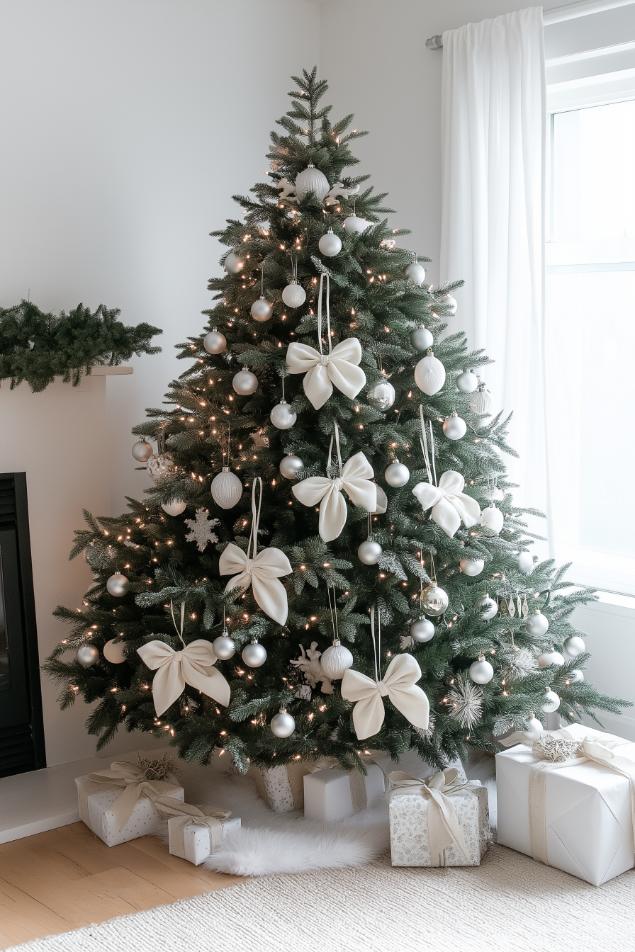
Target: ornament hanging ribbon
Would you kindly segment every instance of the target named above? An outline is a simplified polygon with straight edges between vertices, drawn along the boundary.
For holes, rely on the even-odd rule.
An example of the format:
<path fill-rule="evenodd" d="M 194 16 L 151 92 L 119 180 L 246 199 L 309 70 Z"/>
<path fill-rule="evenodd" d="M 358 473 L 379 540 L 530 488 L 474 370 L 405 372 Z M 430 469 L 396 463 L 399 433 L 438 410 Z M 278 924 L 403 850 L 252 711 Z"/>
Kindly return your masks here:
<path fill-rule="evenodd" d="M 429 722 L 429 702 L 425 693 L 416 683 L 423 675 L 415 658 L 409 654 L 399 654 L 392 659 L 382 679 L 378 660 L 381 656 L 381 619 L 378 611 L 378 636 L 375 642 L 375 607 L 371 614 L 371 636 L 373 644 L 375 667 L 375 680 L 362 673 L 347 669 L 342 680 L 341 693 L 343 699 L 353 702 L 353 723 L 357 738 L 363 740 L 378 733 L 383 725 L 385 717 L 384 697 L 388 697 L 396 709 L 416 728 L 426 730 Z"/>
<path fill-rule="evenodd" d="M 331 397 L 334 386 L 352 400 L 359 393 L 366 383 L 365 373 L 359 366 L 362 356 L 361 342 L 356 338 L 347 338 L 332 348 L 330 316 L 330 274 L 322 272 L 320 276 L 317 318 L 317 327 L 319 351 L 307 344 L 294 342 L 289 345 L 286 356 L 287 371 L 292 374 L 305 374 L 303 381 L 303 389 L 309 401 L 316 410 L 321 408 Z M 328 353 L 324 352 L 322 339 L 323 307 L 323 289 L 326 282 L 326 330 Z"/>
<path fill-rule="evenodd" d="M 263 549 L 258 553 L 257 546 L 262 500 L 262 479 L 258 477 L 253 480 L 252 493 L 252 524 L 246 553 L 233 543 L 229 543 L 221 554 L 219 562 L 219 575 L 233 575 L 225 587 L 225 593 L 237 588 L 244 589 L 251 587 L 255 601 L 265 614 L 281 625 L 285 624 L 288 614 L 288 603 L 286 590 L 278 579 L 293 572 L 287 556 L 279 548 L 271 547 Z"/>
<path fill-rule="evenodd" d="M 172 848 L 174 837 L 177 854 L 185 854 L 185 828 L 190 825 L 205 827 L 209 830 L 211 851 L 215 851 L 221 844 L 223 836 L 223 821 L 231 817 L 231 811 L 210 808 L 206 806 L 202 808 L 179 801 L 174 800 L 170 802 L 160 802 L 156 804 L 158 812 L 163 816 L 171 820 L 170 827 L 170 842 Z"/>
<path fill-rule="evenodd" d="M 109 769 L 88 774 L 88 779 L 91 783 L 105 785 L 111 787 L 122 788 L 122 792 L 108 809 L 114 816 L 117 830 L 121 830 L 129 819 L 138 800 L 142 797 L 148 797 L 158 809 L 160 804 L 164 809 L 171 809 L 183 804 L 168 794 L 174 791 L 176 782 L 152 780 L 148 780 L 144 770 L 133 764 L 126 762 L 113 762 Z"/>
<path fill-rule="evenodd" d="M 428 482 L 420 482 L 415 485 L 412 491 L 424 510 L 431 509 L 431 517 L 449 537 L 453 537 L 462 523 L 468 528 L 478 524 L 481 514 L 480 507 L 476 500 L 463 492 L 465 485 L 464 477 L 456 471 L 448 470 L 442 474 L 437 484 L 434 457 L 434 445 L 431 423 L 429 442 L 426 432 L 422 408 L 420 406 L 421 428 L 421 444 L 428 475 Z"/>
<path fill-rule="evenodd" d="M 339 438 L 339 429 L 336 422 L 329 446 L 327 473 L 332 469 L 332 455 L 334 441 L 336 452 L 339 475 L 334 477 L 310 477 L 293 486 L 292 491 L 295 497 L 306 506 L 316 506 L 319 502 L 319 534 L 326 543 L 339 537 L 347 521 L 347 505 L 343 493 L 347 494 L 354 505 L 360 506 L 370 512 L 375 512 L 377 505 L 377 487 L 373 481 L 374 475 L 373 469 L 363 452 L 355 453 L 343 466 Z"/>
<path fill-rule="evenodd" d="M 185 689 L 186 684 L 197 689 L 219 703 L 225 706 L 229 704 L 230 696 L 230 687 L 224 676 L 214 667 L 217 657 L 210 642 L 202 639 L 195 640 L 186 645 L 183 638 L 185 611 L 185 603 L 181 602 L 180 627 L 176 623 L 172 602 L 170 608 L 172 619 L 183 648 L 177 651 L 163 641 L 155 640 L 141 646 L 136 650 L 147 667 L 156 672 L 152 684 L 152 690 L 156 713 L 159 717 L 179 698 Z"/>
<path fill-rule="evenodd" d="M 482 789 L 479 785 L 461 780 L 456 768 L 450 768 L 425 779 L 419 778 L 401 771 L 396 771 L 388 774 L 389 796 L 410 795 L 417 792 L 429 802 L 427 813 L 428 835 L 428 844 L 433 866 L 444 866 L 444 849 L 454 846 L 464 859 L 468 860 L 468 853 L 462 828 L 459 822 L 452 798 L 461 792 Z"/>

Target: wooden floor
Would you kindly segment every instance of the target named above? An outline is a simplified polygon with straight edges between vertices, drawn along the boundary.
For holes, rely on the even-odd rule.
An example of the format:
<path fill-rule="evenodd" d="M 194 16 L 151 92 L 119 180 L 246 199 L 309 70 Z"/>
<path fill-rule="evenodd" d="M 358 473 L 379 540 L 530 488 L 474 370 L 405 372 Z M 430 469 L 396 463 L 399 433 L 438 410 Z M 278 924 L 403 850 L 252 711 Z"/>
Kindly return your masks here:
<path fill-rule="evenodd" d="M 80 822 L 0 846 L 0 950 L 32 939 L 120 916 L 225 887 L 244 880 L 211 872 L 170 855 L 162 842 L 152 837 L 144 837 L 110 849 Z"/>

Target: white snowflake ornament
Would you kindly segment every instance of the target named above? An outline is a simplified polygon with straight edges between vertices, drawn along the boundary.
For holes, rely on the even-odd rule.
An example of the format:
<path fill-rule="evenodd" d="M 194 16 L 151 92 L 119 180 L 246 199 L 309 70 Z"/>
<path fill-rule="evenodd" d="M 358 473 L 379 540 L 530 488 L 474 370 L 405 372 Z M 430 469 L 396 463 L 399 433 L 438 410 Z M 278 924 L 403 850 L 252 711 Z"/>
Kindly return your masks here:
<path fill-rule="evenodd" d="M 219 541 L 216 533 L 212 531 L 214 527 L 220 524 L 217 518 L 210 519 L 208 510 L 200 508 L 196 510 L 194 519 L 188 519 L 184 520 L 190 531 L 185 535 L 186 541 L 195 542 L 199 551 L 203 552 L 209 543 L 215 543 Z"/>

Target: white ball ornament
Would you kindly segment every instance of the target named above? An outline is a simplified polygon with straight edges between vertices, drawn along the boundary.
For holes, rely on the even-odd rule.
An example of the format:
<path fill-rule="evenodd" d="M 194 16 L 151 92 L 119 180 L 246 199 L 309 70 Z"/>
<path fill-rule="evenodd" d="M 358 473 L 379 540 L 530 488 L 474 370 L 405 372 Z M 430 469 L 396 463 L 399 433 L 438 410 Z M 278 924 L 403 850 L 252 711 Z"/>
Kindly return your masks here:
<path fill-rule="evenodd" d="M 217 355 L 223 353 L 227 350 L 227 341 L 226 336 L 214 328 L 207 333 L 203 339 L 203 346 L 205 351 L 211 355 Z"/>
<path fill-rule="evenodd" d="M 243 269 L 246 262 L 239 256 L 235 252 L 231 251 L 227 256 L 224 262 L 224 269 L 230 274 L 234 275 L 240 273 Z"/>
<path fill-rule="evenodd" d="M 417 363 L 414 372 L 415 383 L 422 392 L 428 396 L 432 396 L 441 390 L 445 382 L 446 376 L 445 369 L 441 361 L 430 352 Z"/>
<path fill-rule="evenodd" d="M 213 500 L 222 509 L 230 509 L 237 505 L 242 496 L 243 490 L 243 486 L 241 481 L 237 475 L 230 470 L 228 466 L 223 466 L 221 472 L 216 475 L 212 481 L 210 489 Z"/>
<path fill-rule="evenodd" d="M 457 389 L 461 392 L 468 394 L 475 392 L 477 390 L 479 382 L 478 378 L 471 369 L 465 369 L 459 376 L 456 381 Z"/>
<path fill-rule="evenodd" d="M 569 658 L 575 658 L 586 651 L 586 645 L 582 637 L 575 635 L 567 639 L 564 644 L 564 651 Z"/>
<path fill-rule="evenodd" d="M 258 379 L 254 373 L 246 369 L 242 369 L 235 374 L 232 380 L 232 386 L 235 392 L 241 396 L 248 396 L 253 394 L 258 388 Z"/>
<path fill-rule="evenodd" d="M 290 737 L 293 733 L 295 729 L 295 719 L 287 712 L 285 708 L 281 708 L 279 712 L 273 717 L 270 723 L 270 728 L 273 735 L 278 738 L 283 739 Z"/>
<path fill-rule="evenodd" d="M 185 501 L 181 499 L 174 499 L 172 500 L 161 504 L 161 507 L 166 514 L 172 517 L 176 517 L 182 514 L 188 506 Z"/>
<path fill-rule="evenodd" d="M 492 620 L 498 613 L 498 603 L 487 593 L 480 602 L 480 612 L 482 620 Z"/>
<path fill-rule="evenodd" d="M 114 597 L 123 597 L 128 592 L 129 586 L 129 581 L 127 577 L 120 572 L 116 572 L 107 579 L 106 588 L 109 594 Z"/>
<path fill-rule="evenodd" d="M 106 642 L 103 647 L 103 655 L 106 660 L 113 664 L 119 664 L 125 662 L 127 659 L 125 643 L 122 638 L 113 638 Z"/>
<path fill-rule="evenodd" d="M 458 305 L 456 299 L 451 293 L 447 293 L 440 298 L 440 302 L 444 307 L 449 315 L 452 316 L 456 315 Z"/>
<path fill-rule="evenodd" d="M 252 641 L 243 648 L 241 655 L 243 661 L 248 667 L 255 668 L 261 667 L 267 661 L 267 652 L 264 646 L 257 641 Z"/>
<path fill-rule="evenodd" d="M 330 190 L 330 185 L 325 175 L 311 163 L 304 170 L 297 175 L 294 185 L 297 197 L 300 201 L 310 194 L 314 194 L 318 201 L 322 201 Z"/>
<path fill-rule="evenodd" d="M 549 688 L 545 693 L 543 699 L 541 706 L 541 710 L 545 713 L 553 713 L 560 707 L 560 698 L 558 694 Z"/>
<path fill-rule="evenodd" d="M 340 643 L 338 639 L 322 653 L 320 660 L 321 666 L 324 673 L 330 681 L 337 680 L 342 678 L 346 670 L 352 667 L 354 659 L 352 654 L 348 648 Z"/>
<path fill-rule="evenodd" d="M 99 661 L 99 651 L 95 645 L 87 644 L 79 647 L 76 654 L 76 661 L 84 668 L 88 668 L 95 664 Z"/>
<path fill-rule="evenodd" d="M 465 575 L 469 577 L 476 577 L 482 573 L 485 563 L 483 558 L 465 558 L 460 560 L 459 565 L 460 571 Z"/>
<path fill-rule="evenodd" d="M 369 387 L 367 394 L 367 401 L 375 408 L 384 412 L 392 407 L 396 398 L 396 392 L 391 382 L 384 379 Z"/>
<path fill-rule="evenodd" d="M 531 553 L 524 551 L 519 553 L 517 561 L 518 567 L 522 574 L 527 575 L 532 573 L 534 566 L 534 562 Z"/>
<path fill-rule="evenodd" d="M 454 411 L 450 416 L 445 418 L 442 427 L 444 433 L 448 439 L 454 441 L 462 439 L 465 435 L 467 428 L 465 421 Z"/>
<path fill-rule="evenodd" d="M 436 631 L 434 624 L 427 618 L 422 616 L 412 622 L 410 629 L 410 636 L 415 643 L 427 643 L 433 639 Z"/>
<path fill-rule="evenodd" d="M 373 224 L 353 213 L 344 220 L 343 225 L 345 231 L 350 234 L 360 234 L 367 230 Z"/>
<path fill-rule="evenodd" d="M 544 668 L 552 666 L 562 666 L 565 662 L 563 655 L 559 652 L 555 650 L 544 652 L 538 656 L 537 661 L 539 667 Z"/>
<path fill-rule="evenodd" d="M 584 672 L 578 669 L 574 669 L 568 673 L 568 682 L 572 684 L 580 683 L 584 681 Z"/>
<path fill-rule="evenodd" d="M 497 535 L 501 532 L 504 524 L 504 518 L 503 513 L 495 506 L 491 505 L 482 510 L 481 517 L 481 526 L 482 526 L 491 532 Z"/>
<path fill-rule="evenodd" d="M 282 299 L 284 304 L 289 307 L 294 309 L 303 305 L 306 300 L 306 293 L 303 287 L 297 281 L 293 280 L 282 290 Z"/>
<path fill-rule="evenodd" d="M 432 334 L 428 329 L 423 326 L 414 329 L 411 335 L 411 343 L 418 351 L 425 351 L 429 349 L 433 346 L 434 339 Z"/>
<path fill-rule="evenodd" d="M 365 565 L 376 565 L 380 560 L 383 553 L 381 545 L 372 539 L 367 539 L 358 546 L 357 554 L 360 561 Z"/>
<path fill-rule="evenodd" d="M 335 234 L 331 228 L 319 240 L 318 245 L 320 253 L 328 257 L 333 257 L 339 254 L 342 248 L 342 242 L 338 235 Z"/>
<path fill-rule="evenodd" d="M 420 263 L 414 259 L 406 268 L 406 277 L 418 286 L 421 287 L 425 281 L 426 273 L 425 267 Z"/>
<path fill-rule="evenodd" d="M 546 634 L 549 628 L 549 622 L 546 616 L 538 611 L 526 618 L 526 628 L 529 634 L 533 637 L 541 637 Z"/>
<path fill-rule="evenodd" d="M 236 646 L 234 641 L 225 629 L 222 634 L 216 637 L 213 642 L 213 649 L 218 659 L 222 661 L 231 659 L 234 655 L 236 650 Z"/>
<path fill-rule="evenodd" d="M 287 454 L 281 461 L 279 465 L 279 470 L 282 476 L 289 480 L 295 480 L 299 477 L 304 467 L 304 463 L 300 457 L 294 454 Z"/>
<path fill-rule="evenodd" d="M 262 296 L 252 303 L 250 310 L 251 317 L 258 322 L 266 322 L 271 319 L 273 311 L 273 304 L 264 297 Z"/>
<path fill-rule="evenodd" d="M 425 588 L 422 594 L 421 603 L 422 607 L 426 614 L 435 617 L 442 616 L 448 607 L 449 598 L 444 589 L 433 583 Z"/>
<path fill-rule="evenodd" d="M 481 415 L 490 414 L 493 406 L 493 398 L 485 383 L 479 383 L 477 390 L 472 395 L 469 402 L 471 410 L 475 413 Z"/>
<path fill-rule="evenodd" d="M 406 485 L 410 478 L 410 472 L 407 466 L 396 460 L 386 468 L 384 475 L 387 484 L 393 488 L 400 488 Z"/>
<path fill-rule="evenodd" d="M 285 400 L 282 400 L 272 408 L 270 415 L 271 423 L 278 429 L 283 430 L 287 430 L 293 427 L 297 420 L 297 414 Z"/>
<path fill-rule="evenodd" d="M 147 463 L 147 462 L 153 454 L 153 449 L 151 444 L 143 438 L 135 443 L 132 448 L 132 454 L 135 460 L 142 463 Z"/>
<path fill-rule="evenodd" d="M 490 662 L 486 660 L 482 654 L 478 659 L 471 664 L 469 670 L 469 677 L 475 684 L 484 685 L 490 682 L 494 675 L 494 669 Z"/>

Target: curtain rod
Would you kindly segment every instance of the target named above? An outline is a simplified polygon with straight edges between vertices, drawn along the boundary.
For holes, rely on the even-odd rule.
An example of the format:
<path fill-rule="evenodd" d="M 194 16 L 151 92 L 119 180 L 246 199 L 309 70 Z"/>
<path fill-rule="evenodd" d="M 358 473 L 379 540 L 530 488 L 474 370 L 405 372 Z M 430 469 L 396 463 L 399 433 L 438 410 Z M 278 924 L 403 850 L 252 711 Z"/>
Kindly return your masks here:
<path fill-rule="evenodd" d="M 575 2 L 544 11 L 543 20 L 546 26 L 603 12 L 633 4 L 635 0 L 581 0 L 581 2 Z M 439 50 L 443 48 L 442 34 L 437 34 L 427 38 L 425 42 L 426 47 L 431 50 Z"/>

